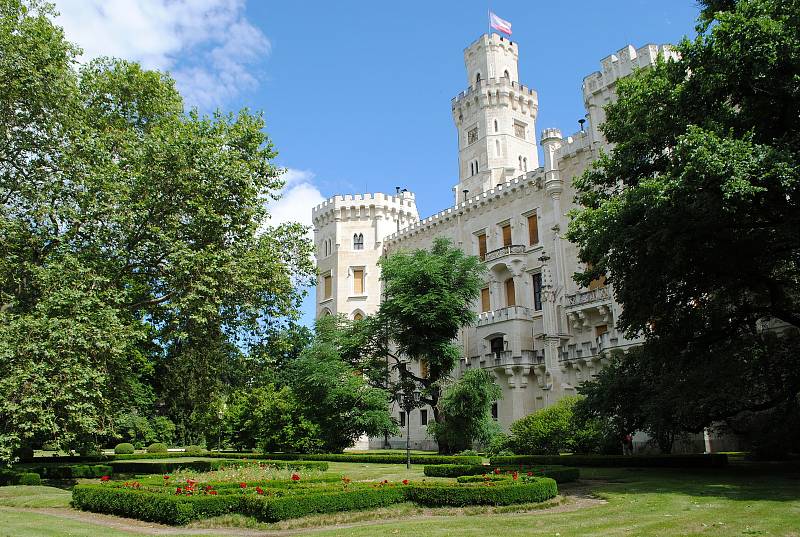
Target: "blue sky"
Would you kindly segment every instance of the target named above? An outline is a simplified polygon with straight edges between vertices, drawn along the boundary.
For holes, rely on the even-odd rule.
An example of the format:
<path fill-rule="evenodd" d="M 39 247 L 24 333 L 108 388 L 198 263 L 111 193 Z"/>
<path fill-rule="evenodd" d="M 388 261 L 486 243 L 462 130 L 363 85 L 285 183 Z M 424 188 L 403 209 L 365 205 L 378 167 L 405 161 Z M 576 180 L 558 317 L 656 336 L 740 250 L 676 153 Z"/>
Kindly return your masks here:
<path fill-rule="evenodd" d="M 215 0 L 55 0 L 68 37 L 85 48 L 85 56 L 112 55 L 141 61 L 145 66 L 171 71 L 188 103 L 204 110 L 249 108 L 264 111 L 268 131 L 280 154 L 276 164 L 289 169 L 285 198 L 274 207 L 276 221 L 295 219 L 309 223 L 311 206 L 332 195 L 353 192 L 392 192 L 396 185 L 415 191 L 421 217 L 450 206 L 452 185 L 458 180 L 456 135 L 450 114 L 450 99 L 466 87 L 462 50 L 487 30 L 487 7 L 511 22 L 520 53 L 520 81 L 539 92 L 538 130 L 554 126 L 569 134 L 577 129 L 577 121 L 583 114 L 580 86 L 584 76 L 598 69 L 600 59 L 628 44 L 673 43 L 692 33 L 698 9 L 695 0 L 627 0 L 552 2 L 493 1 L 385 2 L 348 1 L 330 2 Z M 304 322 L 313 319 L 313 300 L 305 301 Z"/>

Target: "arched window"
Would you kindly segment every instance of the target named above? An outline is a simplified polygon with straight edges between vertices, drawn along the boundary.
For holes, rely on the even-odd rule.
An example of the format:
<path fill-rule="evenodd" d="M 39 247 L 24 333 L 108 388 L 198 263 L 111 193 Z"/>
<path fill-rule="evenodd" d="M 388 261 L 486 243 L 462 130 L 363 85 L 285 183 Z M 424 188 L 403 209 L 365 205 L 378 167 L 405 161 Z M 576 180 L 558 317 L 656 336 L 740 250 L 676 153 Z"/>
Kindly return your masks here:
<path fill-rule="evenodd" d="M 362 313 L 357 311 L 353 315 L 353 319 L 354 321 L 358 321 L 363 320 L 364 317 Z"/>
<path fill-rule="evenodd" d="M 326 238 L 323 242 L 323 244 L 324 256 L 328 256 L 330 252 L 329 251 L 329 244 L 327 239 Z"/>
<path fill-rule="evenodd" d="M 354 234 L 353 239 L 353 246 L 354 250 L 363 250 L 364 242 L 363 238 L 363 234 L 359 233 L 358 234 Z"/>
<path fill-rule="evenodd" d="M 518 168 L 521 170 L 523 169 L 523 165 L 522 156 L 519 156 L 519 164 Z"/>
<path fill-rule="evenodd" d="M 494 123 L 494 132 L 498 132 L 498 122 L 495 118 Z"/>
<path fill-rule="evenodd" d="M 504 77 L 507 79 L 511 78 L 510 77 L 509 71 L 507 70 L 505 70 L 504 73 Z"/>
<path fill-rule="evenodd" d="M 477 73 L 476 80 L 476 84 L 480 84 L 481 80 L 481 74 L 479 73 Z"/>
<path fill-rule="evenodd" d="M 527 157 L 526 157 L 524 158 L 523 159 L 523 170 L 526 171 L 528 170 L 527 161 Z"/>
<path fill-rule="evenodd" d="M 477 159 L 475 162 L 475 173 L 477 174 L 479 171 L 479 167 Z"/>
<path fill-rule="evenodd" d="M 496 140 L 496 156 L 501 156 L 501 150 L 500 141 L 498 140 Z"/>

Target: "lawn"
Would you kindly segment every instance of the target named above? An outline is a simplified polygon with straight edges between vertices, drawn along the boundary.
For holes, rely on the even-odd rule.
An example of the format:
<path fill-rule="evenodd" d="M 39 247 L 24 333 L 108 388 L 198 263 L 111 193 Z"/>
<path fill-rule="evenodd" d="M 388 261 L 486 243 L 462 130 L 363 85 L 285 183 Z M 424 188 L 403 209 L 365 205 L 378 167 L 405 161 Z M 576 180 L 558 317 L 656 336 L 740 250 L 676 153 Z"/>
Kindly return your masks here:
<path fill-rule="evenodd" d="M 343 536 L 383 536 L 409 535 L 424 537 L 457 535 L 472 536 L 619 536 L 626 535 L 691 536 L 769 536 L 800 537 L 800 470 L 795 466 L 736 464 L 725 470 L 623 469 L 582 469 L 583 484 L 562 487 L 567 500 L 549 509 L 536 509 L 532 506 L 512 506 L 500 508 L 426 509 L 409 504 L 401 504 L 375 511 L 322 515 L 275 524 L 260 524 L 242 517 L 228 517 L 202 521 L 185 528 L 170 529 L 168 535 L 257 535 L 261 529 L 268 535 L 279 535 L 290 529 L 292 535 L 302 535 L 304 528 L 314 528 L 313 535 L 322 537 Z M 152 526 L 135 522 L 127 532 L 123 520 L 68 510 L 69 492 L 50 487 L 0 487 L 0 536 L 51 536 L 132 535 L 153 534 Z M 353 479 L 422 479 L 422 466 L 413 466 L 409 472 L 401 465 L 332 463 L 330 472 L 347 475 Z M 579 496 L 588 491 L 607 502 L 581 508 Z M 216 526 L 217 532 L 205 533 Z M 102 527 L 92 521 L 101 521 Z"/>

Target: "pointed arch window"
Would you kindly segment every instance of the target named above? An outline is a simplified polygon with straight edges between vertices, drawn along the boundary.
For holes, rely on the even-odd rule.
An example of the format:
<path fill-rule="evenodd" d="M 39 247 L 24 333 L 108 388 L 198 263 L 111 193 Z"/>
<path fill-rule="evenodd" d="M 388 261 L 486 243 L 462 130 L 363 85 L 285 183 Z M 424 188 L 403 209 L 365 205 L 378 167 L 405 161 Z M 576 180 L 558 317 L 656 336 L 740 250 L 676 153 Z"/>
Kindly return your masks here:
<path fill-rule="evenodd" d="M 518 159 L 519 163 L 518 165 L 518 169 L 521 170 L 523 169 L 523 161 L 522 156 L 519 156 Z"/>
<path fill-rule="evenodd" d="M 353 235 L 353 246 L 354 250 L 363 250 L 364 244 L 364 240 L 363 235 L 362 233 L 358 233 Z"/>
<path fill-rule="evenodd" d="M 528 171 L 527 158 L 528 157 L 524 157 L 523 160 L 523 171 Z"/>
<path fill-rule="evenodd" d="M 476 80 L 476 84 L 478 84 L 479 85 L 481 81 L 481 74 L 479 73 L 477 73 Z"/>

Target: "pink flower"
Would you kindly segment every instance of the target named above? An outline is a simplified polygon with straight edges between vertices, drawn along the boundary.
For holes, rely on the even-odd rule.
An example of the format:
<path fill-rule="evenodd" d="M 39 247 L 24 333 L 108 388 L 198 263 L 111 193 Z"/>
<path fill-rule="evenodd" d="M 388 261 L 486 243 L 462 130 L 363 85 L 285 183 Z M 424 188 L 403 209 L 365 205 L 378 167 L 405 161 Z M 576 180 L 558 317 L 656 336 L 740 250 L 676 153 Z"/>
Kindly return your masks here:
<path fill-rule="evenodd" d="M 110 480 L 110 476 L 108 475 L 104 475 L 100 478 L 102 482 L 106 482 Z"/>

